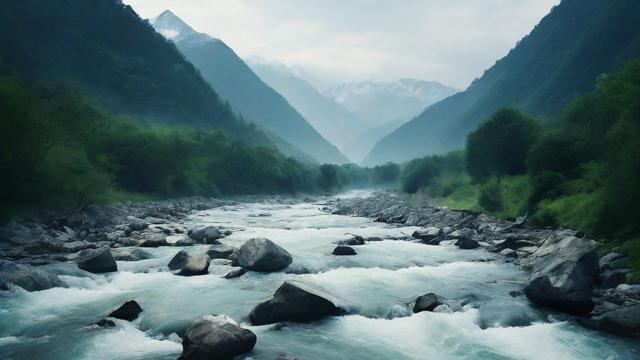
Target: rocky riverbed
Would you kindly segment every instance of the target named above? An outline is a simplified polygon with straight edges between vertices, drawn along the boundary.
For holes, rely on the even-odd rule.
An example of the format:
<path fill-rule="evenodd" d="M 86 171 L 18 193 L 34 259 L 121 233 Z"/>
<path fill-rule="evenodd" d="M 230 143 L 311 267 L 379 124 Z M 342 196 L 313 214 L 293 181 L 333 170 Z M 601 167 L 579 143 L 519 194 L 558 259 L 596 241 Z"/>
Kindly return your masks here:
<path fill-rule="evenodd" d="M 513 223 L 470 212 L 460 212 L 434 207 L 414 208 L 392 193 L 357 192 L 337 197 L 247 197 L 223 200 L 198 198 L 126 203 L 103 207 L 94 206 L 63 216 L 51 216 L 32 222 L 12 222 L 0 230 L 0 357 L 11 359 L 168 359 L 229 358 L 278 359 L 414 359 L 418 358 L 491 359 L 627 359 L 639 357 L 638 330 L 639 287 L 625 284 L 625 259 L 615 252 L 598 259 L 593 241 L 574 231 L 530 229 L 523 220 Z"/>

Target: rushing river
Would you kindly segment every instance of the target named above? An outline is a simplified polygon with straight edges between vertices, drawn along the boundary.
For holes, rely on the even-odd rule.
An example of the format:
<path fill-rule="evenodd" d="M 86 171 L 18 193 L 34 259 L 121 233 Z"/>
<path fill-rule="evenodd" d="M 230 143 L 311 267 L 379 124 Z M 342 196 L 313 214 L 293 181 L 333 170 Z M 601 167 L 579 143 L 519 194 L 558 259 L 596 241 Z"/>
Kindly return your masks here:
<path fill-rule="evenodd" d="M 0 296 L 0 359 L 175 359 L 182 350 L 175 332 L 205 314 L 226 314 L 256 333 L 258 341 L 253 351 L 239 358 L 276 360 L 279 356 L 290 359 L 629 359 L 638 358 L 640 346 L 634 342 L 585 329 L 568 321 L 559 321 L 563 316 L 534 310 L 523 296 L 511 297 L 508 292 L 521 289 L 526 277 L 516 266 L 493 260 L 495 256 L 483 250 L 461 250 L 450 244 L 431 246 L 406 241 L 390 240 L 410 233 L 417 228 L 374 223 L 370 219 L 331 215 L 320 210 L 321 204 L 282 205 L 261 203 L 229 206 L 195 213 L 188 220 L 193 225 L 213 224 L 233 228 L 233 234 L 221 241 L 237 247 L 251 237 L 267 237 L 290 252 L 295 260 L 286 271 L 272 274 L 249 273 L 239 278 L 228 280 L 219 277 L 230 268 L 212 263 L 209 275 L 186 277 L 172 275 L 165 266 L 180 247 L 144 249 L 153 255 L 152 259 L 132 262 L 118 261 L 118 273 L 85 277 L 66 275 L 60 277 L 71 286 L 30 293 L 18 289 Z M 309 324 L 250 326 L 246 323 L 248 314 L 255 305 L 270 298 L 276 289 L 287 279 L 296 279 L 317 284 L 347 302 L 355 315 L 336 317 Z M 479 301 L 479 308 L 468 306 L 456 313 L 412 313 L 406 304 L 428 291 L 452 300 L 473 294 Z M 145 311 L 132 323 L 118 320 L 116 328 L 102 328 L 91 325 L 126 301 L 135 299 Z M 331 256 L 336 241 L 348 238 L 348 233 L 386 239 L 356 247 L 357 256 Z M 206 251 L 207 246 L 194 246 L 189 251 Z"/>

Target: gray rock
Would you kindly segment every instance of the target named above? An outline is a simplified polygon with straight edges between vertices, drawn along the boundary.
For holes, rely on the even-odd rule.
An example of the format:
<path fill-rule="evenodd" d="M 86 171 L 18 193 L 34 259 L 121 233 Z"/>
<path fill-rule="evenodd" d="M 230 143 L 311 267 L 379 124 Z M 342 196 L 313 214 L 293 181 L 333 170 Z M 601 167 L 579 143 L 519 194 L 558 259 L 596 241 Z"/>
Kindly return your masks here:
<path fill-rule="evenodd" d="M 145 234 L 137 246 L 143 247 L 156 248 L 156 247 L 167 246 L 169 245 L 164 234 L 156 233 L 151 233 L 149 234 Z"/>
<path fill-rule="evenodd" d="M 206 226 L 201 228 L 193 229 L 188 231 L 188 235 L 193 239 L 200 242 L 211 244 L 217 243 L 217 240 L 221 238 L 222 234 L 218 228 L 214 226 Z"/>
<path fill-rule="evenodd" d="M 128 229 L 131 231 L 141 231 L 149 227 L 149 223 L 144 220 L 131 216 L 130 215 L 127 219 L 130 221 L 128 225 Z"/>
<path fill-rule="evenodd" d="M 353 246 L 364 245 L 365 243 L 365 239 L 361 236 L 354 236 L 350 238 L 345 240 L 341 240 L 337 242 L 338 245 Z"/>
<path fill-rule="evenodd" d="M 438 300 L 436 295 L 433 293 L 427 293 L 417 298 L 414 305 L 413 310 L 414 313 L 418 313 L 424 311 L 433 311 L 437 306 L 441 304 Z"/>
<path fill-rule="evenodd" d="M 435 227 L 426 227 L 428 228 L 418 230 L 413 233 L 412 237 L 428 242 L 436 238 L 441 235 L 443 233 L 441 228 Z"/>
<path fill-rule="evenodd" d="M 629 271 L 626 269 L 617 269 L 615 270 L 611 270 L 605 271 L 599 275 L 601 282 L 600 287 L 604 289 L 615 288 L 619 285 L 625 283 L 627 274 Z"/>
<path fill-rule="evenodd" d="M 241 268 L 234 268 L 223 275 L 222 278 L 229 279 L 235 278 L 243 276 L 246 272 L 247 271 Z"/>
<path fill-rule="evenodd" d="M 270 240 L 265 238 L 254 238 L 245 242 L 238 251 L 234 253 L 234 264 L 248 270 L 263 272 L 270 272 L 279 271 L 285 268 L 291 264 L 293 260 L 291 255 L 287 251 Z"/>
<path fill-rule="evenodd" d="M 340 305 L 338 300 L 332 297 L 326 290 L 313 286 L 295 281 L 287 281 L 280 286 L 276 291 L 272 299 L 262 303 L 255 307 L 251 312 L 249 316 L 251 323 L 255 325 L 262 325 L 276 323 L 284 321 L 297 322 L 310 322 L 327 316 L 343 314 L 344 310 Z"/>
<path fill-rule="evenodd" d="M 139 314 L 143 311 L 139 304 L 136 301 L 132 300 L 126 302 L 117 309 L 110 313 L 107 317 L 109 317 L 128 321 L 132 321 L 138 318 Z"/>
<path fill-rule="evenodd" d="M 527 298 L 535 304 L 560 310 L 577 315 L 584 315 L 590 313 L 594 306 L 591 296 L 595 278 L 598 273 L 598 260 L 595 249 L 597 245 L 592 241 L 571 236 L 550 236 L 544 242 L 525 262 L 532 265 L 532 273 L 524 290 Z"/>
<path fill-rule="evenodd" d="M 220 244 L 216 245 L 212 245 L 207 252 L 207 253 L 211 259 L 226 259 L 234 252 L 234 248 L 228 245 L 224 244 Z"/>
<path fill-rule="evenodd" d="M 101 207 L 97 205 L 89 205 L 86 207 L 86 211 L 84 215 L 84 225 L 90 228 L 99 228 L 111 224 L 111 222 L 104 213 Z"/>
<path fill-rule="evenodd" d="M 112 250 L 112 254 L 114 258 L 119 261 L 137 261 L 149 259 L 153 257 L 152 255 L 145 251 L 141 249 L 137 248 L 126 250 L 119 249 L 115 250 Z"/>
<path fill-rule="evenodd" d="M 618 252 L 612 251 L 607 254 L 601 258 L 600 258 L 599 262 L 599 266 L 601 270 L 611 270 L 626 267 L 626 259 L 624 255 Z"/>
<path fill-rule="evenodd" d="M 640 338 L 640 304 L 635 304 L 633 305 L 616 307 L 614 310 L 608 311 L 598 316 L 586 319 L 581 319 L 581 323 L 586 326 L 592 328 L 606 331 L 629 337 Z"/>
<path fill-rule="evenodd" d="M 251 351 L 255 345 L 257 338 L 253 332 L 247 329 L 242 328 L 225 316 L 213 315 L 207 315 L 193 323 L 185 332 L 182 343 L 183 351 L 178 360 L 230 359 Z"/>
<path fill-rule="evenodd" d="M 455 245 L 459 247 L 461 249 L 474 249 L 479 247 L 480 245 L 477 241 L 472 239 L 468 237 L 460 237 L 455 243 Z"/>
<path fill-rule="evenodd" d="M 0 282 L 4 284 L 2 287 L 5 291 L 9 289 L 9 283 L 16 285 L 28 291 L 37 291 L 44 290 L 56 287 L 66 287 L 66 284 L 60 280 L 58 276 L 28 265 L 17 264 L 13 262 L 4 260 L 0 260 Z"/>
<path fill-rule="evenodd" d="M 185 276 L 191 276 L 208 274 L 208 269 L 210 264 L 210 260 L 207 254 L 190 254 L 184 250 L 181 250 L 171 259 L 168 265 L 169 269 L 174 271 L 176 275 Z"/>
<path fill-rule="evenodd" d="M 97 249 L 90 249 L 84 250 L 79 253 L 77 262 L 80 269 L 95 273 L 104 273 L 117 271 L 117 265 L 115 260 L 112 255 L 111 250 L 108 246 L 104 246 Z"/>
<path fill-rule="evenodd" d="M 332 254 L 338 256 L 350 256 L 357 255 L 356 251 L 352 248 L 348 246 L 344 246 L 340 245 L 333 250 Z"/>

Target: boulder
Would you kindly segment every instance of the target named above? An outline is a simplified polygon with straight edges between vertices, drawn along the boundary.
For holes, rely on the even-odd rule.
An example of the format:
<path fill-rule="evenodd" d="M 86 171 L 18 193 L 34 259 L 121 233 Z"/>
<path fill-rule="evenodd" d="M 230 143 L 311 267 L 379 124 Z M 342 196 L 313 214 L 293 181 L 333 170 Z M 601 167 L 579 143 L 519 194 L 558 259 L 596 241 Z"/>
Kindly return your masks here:
<path fill-rule="evenodd" d="M 428 228 L 418 230 L 414 232 L 413 231 L 412 237 L 428 242 L 436 238 L 442 234 L 442 229 L 437 227 L 426 227 Z"/>
<path fill-rule="evenodd" d="M 332 254 L 338 256 L 348 256 L 357 255 L 356 251 L 352 248 L 348 246 L 344 246 L 340 245 L 333 250 Z"/>
<path fill-rule="evenodd" d="M 358 235 L 351 237 L 350 239 L 342 240 L 338 241 L 337 243 L 338 245 L 353 246 L 364 245 L 365 243 L 365 239 L 361 236 L 356 236 Z"/>
<path fill-rule="evenodd" d="M 94 205 L 88 205 L 85 212 L 84 217 L 84 225 L 90 228 L 97 228 L 105 226 L 110 224 L 110 221 L 104 213 L 101 207 L 97 205 L 93 204 Z"/>
<path fill-rule="evenodd" d="M 211 259 L 226 259 L 234 252 L 234 248 L 228 245 L 224 244 L 220 244 L 216 245 L 212 245 L 208 250 L 207 253 Z"/>
<path fill-rule="evenodd" d="M 532 247 L 537 246 L 533 242 L 513 236 L 508 236 L 505 240 L 497 243 L 490 251 L 499 253 L 506 249 L 517 250 L 521 248 L 528 247 Z"/>
<path fill-rule="evenodd" d="M 287 251 L 270 240 L 265 238 L 254 238 L 245 242 L 238 251 L 234 253 L 234 265 L 239 266 L 247 270 L 263 272 L 270 272 L 279 271 L 285 268 L 291 264 L 293 260 L 291 255 Z"/>
<path fill-rule="evenodd" d="M 524 291 L 528 299 L 538 305 L 550 307 L 576 315 L 584 315 L 589 313 L 595 305 L 591 299 L 594 281 L 598 273 L 598 258 L 596 254 L 596 243 L 590 240 L 569 236 L 565 237 L 550 235 L 543 243 L 523 264 L 531 266 L 532 272 Z"/>
<path fill-rule="evenodd" d="M 138 245 L 140 247 L 145 247 L 154 248 L 163 246 L 167 246 L 169 245 L 164 234 L 156 233 L 152 233 L 148 234 L 145 234 L 143 238 Z"/>
<path fill-rule="evenodd" d="M 139 314 L 143 311 L 139 304 L 135 301 L 131 300 L 126 302 L 117 309 L 110 313 L 107 317 L 109 317 L 128 321 L 132 321 L 138 318 Z"/>
<path fill-rule="evenodd" d="M 616 288 L 617 286 L 626 282 L 626 276 L 629 271 L 626 269 L 617 269 L 615 270 L 610 270 L 602 272 L 599 276 L 600 280 L 600 287 L 604 289 Z"/>
<path fill-rule="evenodd" d="M 438 300 L 436 295 L 433 293 L 427 293 L 417 298 L 414 305 L 413 310 L 414 313 L 418 313 L 424 311 L 433 311 L 437 306 L 442 304 Z"/>
<path fill-rule="evenodd" d="M 600 315 L 586 319 L 581 319 L 580 322 L 587 327 L 610 332 L 620 335 L 629 337 L 640 338 L 640 304 L 637 303 L 629 306 L 620 306 L 610 311 L 605 312 Z"/>
<path fill-rule="evenodd" d="M 185 276 L 191 276 L 208 274 L 208 269 L 210 264 L 210 260 L 207 254 L 190 254 L 184 250 L 181 250 L 172 258 L 168 265 L 169 269 L 174 271 L 176 275 Z"/>
<path fill-rule="evenodd" d="M 600 258 L 599 262 L 599 266 L 601 270 L 610 270 L 623 268 L 627 266 L 626 262 L 626 258 L 623 254 L 613 251 Z"/>
<path fill-rule="evenodd" d="M 9 284 L 14 284 L 28 291 L 37 291 L 44 290 L 56 287 L 66 287 L 66 284 L 61 281 L 58 276 L 28 265 L 18 264 L 5 260 L 0 260 L 0 283 L 2 290 L 9 290 Z"/>
<path fill-rule="evenodd" d="M 81 251 L 78 256 L 77 262 L 80 269 L 95 273 L 104 273 L 117 271 L 117 265 L 115 260 L 112 255 L 111 250 L 108 246 L 104 246 L 97 249 L 89 249 Z"/>
<path fill-rule="evenodd" d="M 255 345 L 257 338 L 253 332 L 247 329 L 242 328 L 230 319 L 225 316 L 213 315 L 207 315 L 196 321 L 186 330 L 182 340 L 183 351 L 178 360 L 227 359 L 231 359 L 240 355 L 251 351 Z"/>
<path fill-rule="evenodd" d="M 149 223 L 144 220 L 131 216 L 127 217 L 127 218 L 129 222 L 128 226 L 128 230 L 131 231 L 141 231 L 149 227 Z"/>
<path fill-rule="evenodd" d="M 222 278 L 229 279 L 235 278 L 243 276 L 246 272 L 247 271 L 241 268 L 234 268 L 223 275 Z"/>
<path fill-rule="evenodd" d="M 332 296 L 327 291 L 317 287 L 295 281 L 287 281 L 280 286 L 274 294 L 273 298 L 256 306 L 251 312 L 249 316 L 251 323 L 255 325 L 262 325 L 276 323 L 284 321 L 299 322 L 308 322 L 322 318 L 326 316 L 343 314 L 344 310 Z"/>
<path fill-rule="evenodd" d="M 461 249 L 474 249 L 479 247 L 480 245 L 477 241 L 465 236 L 466 237 L 460 237 L 455 243 L 455 245 L 459 247 Z"/>
<path fill-rule="evenodd" d="M 214 226 L 206 226 L 195 229 L 188 230 L 188 236 L 197 241 L 209 244 L 217 243 L 217 240 L 221 238 L 222 234 L 218 228 Z"/>

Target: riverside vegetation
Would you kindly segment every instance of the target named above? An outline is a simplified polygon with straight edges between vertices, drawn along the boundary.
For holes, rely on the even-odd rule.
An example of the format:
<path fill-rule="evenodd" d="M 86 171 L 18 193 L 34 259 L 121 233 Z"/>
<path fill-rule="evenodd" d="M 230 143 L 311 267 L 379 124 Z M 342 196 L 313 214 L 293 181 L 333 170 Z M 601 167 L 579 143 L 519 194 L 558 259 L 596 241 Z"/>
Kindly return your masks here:
<path fill-rule="evenodd" d="M 592 236 L 610 239 L 602 247 L 606 250 L 617 246 L 630 256 L 633 271 L 629 279 L 635 282 L 640 281 L 640 243 L 637 239 L 640 229 L 640 143 L 640 60 L 631 61 L 621 72 L 600 76 L 595 90 L 573 101 L 556 121 L 544 123 L 514 109 L 501 109 L 468 136 L 465 151 L 454 152 L 443 156 L 431 156 L 411 161 L 403 167 L 402 188 L 404 192 L 412 194 L 420 193 L 440 204 L 453 208 L 482 211 L 508 218 L 513 218 L 527 214 L 531 223 L 538 226 L 561 226 L 583 230 Z M 414 200 L 419 200 L 422 196 L 414 196 Z"/>

